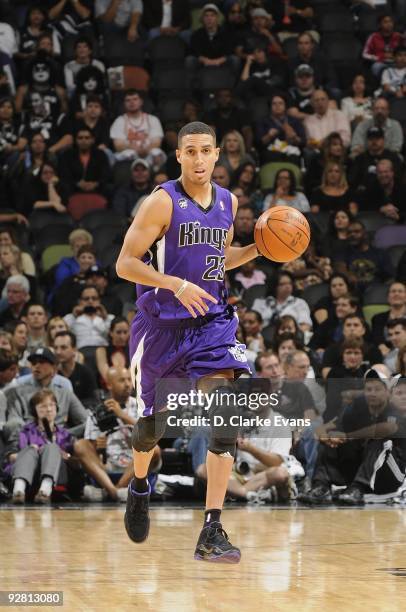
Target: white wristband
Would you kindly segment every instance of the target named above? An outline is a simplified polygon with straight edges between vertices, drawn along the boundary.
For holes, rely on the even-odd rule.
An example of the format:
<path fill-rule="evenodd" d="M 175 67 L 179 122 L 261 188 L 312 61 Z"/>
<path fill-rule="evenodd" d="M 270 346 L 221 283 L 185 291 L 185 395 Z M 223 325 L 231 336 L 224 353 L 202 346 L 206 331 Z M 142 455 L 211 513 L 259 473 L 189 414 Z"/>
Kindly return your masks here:
<path fill-rule="evenodd" d="M 180 296 L 185 290 L 188 284 L 188 281 L 185 279 L 182 284 L 178 290 L 174 295 L 175 298 L 179 298 Z"/>

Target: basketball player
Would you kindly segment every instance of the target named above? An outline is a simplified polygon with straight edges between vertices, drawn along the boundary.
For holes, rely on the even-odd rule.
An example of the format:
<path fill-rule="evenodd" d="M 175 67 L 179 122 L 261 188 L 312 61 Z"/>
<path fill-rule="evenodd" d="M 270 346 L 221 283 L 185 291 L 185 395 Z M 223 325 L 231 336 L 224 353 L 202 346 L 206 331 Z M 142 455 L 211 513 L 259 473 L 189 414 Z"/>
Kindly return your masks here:
<path fill-rule="evenodd" d="M 255 244 L 239 248 L 230 246 L 233 236 L 233 221 L 237 208 L 237 198 L 227 190 L 210 182 L 212 173 L 219 154 L 214 131 L 205 123 L 193 122 L 181 128 L 178 137 L 177 159 L 181 166 L 180 179 L 168 181 L 157 187 L 142 204 L 127 233 L 116 266 L 118 276 L 143 286 L 137 305 L 140 310 L 133 321 L 130 342 L 131 368 L 143 417 L 135 425 L 132 438 L 135 478 L 130 483 L 124 522 L 128 535 L 135 542 L 144 542 L 149 532 L 148 506 L 150 490 L 147 475 L 154 448 L 164 433 L 168 413 L 160 411 L 155 404 L 155 383 L 158 379 L 184 377 L 212 384 L 215 378 L 220 386 L 244 371 L 249 371 L 243 346 L 236 341 L 235 336 L 238 320 L 228 303 L 224 280 L 225 270 L 235 268 L 259 256 Z M 220 521 L 220 515 L 233 462 L 237 433 L 222 437 L 213 426 L 206 463 L 208 478 L 205 519 L 195 552 L 195 559 L 217 562 L 239 563 L 241 551 L 230 543 Z M 145 256 L 156 243 L 157 250 L 157 271 Z"/>

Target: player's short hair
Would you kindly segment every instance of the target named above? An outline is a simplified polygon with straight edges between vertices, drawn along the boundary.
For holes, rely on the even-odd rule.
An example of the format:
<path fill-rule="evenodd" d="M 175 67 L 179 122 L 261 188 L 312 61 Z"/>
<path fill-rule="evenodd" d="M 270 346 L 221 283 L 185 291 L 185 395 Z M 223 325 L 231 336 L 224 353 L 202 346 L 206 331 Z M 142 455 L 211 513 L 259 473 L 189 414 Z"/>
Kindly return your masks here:
<path fill-rule="evenodd" d="M 183 137 L 188 135 L 197 134 L 206 134 L 211 135 L 216 145 L 216 136 L 215 132 L 212 127 L 202 122 L 198 121 L 194 121 L 189 123 L 182 127 L 178 134 L 178 148 L 180 148 Z"/>

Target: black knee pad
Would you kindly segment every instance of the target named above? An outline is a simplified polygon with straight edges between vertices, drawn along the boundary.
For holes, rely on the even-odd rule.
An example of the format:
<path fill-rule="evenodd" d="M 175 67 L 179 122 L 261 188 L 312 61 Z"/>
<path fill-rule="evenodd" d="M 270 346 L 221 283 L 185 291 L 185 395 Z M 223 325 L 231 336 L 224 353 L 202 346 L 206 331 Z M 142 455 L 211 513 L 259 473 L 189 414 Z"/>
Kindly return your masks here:
<path fill-rule="evenodd" d="M 134 427 L 132 435 L 132 446 L 136 451 L 145 452 L 152 450 L 163 436 L 165 431 L 168 416 L 168 412 L 164 411 L 145 417 L 140 417 Z"/>
<path fill-rule="evenodd" d="M 231 383 L 226 386 L 222 386 L 213 391 L 216 395 L 216 400 L 209 409 L 208 414 L 210 418 L 211 432 L 209 443 L 208 450 L 215 454 L 234 457 L 236 448 L 236 441 L 239 434 L 238 420 L 234 417 L 238 417 L 239 409 L 232 400 L 232 395 L 235 391 Z M 226 394 L 230 397 L 230 402 L 225 398 Z"/>

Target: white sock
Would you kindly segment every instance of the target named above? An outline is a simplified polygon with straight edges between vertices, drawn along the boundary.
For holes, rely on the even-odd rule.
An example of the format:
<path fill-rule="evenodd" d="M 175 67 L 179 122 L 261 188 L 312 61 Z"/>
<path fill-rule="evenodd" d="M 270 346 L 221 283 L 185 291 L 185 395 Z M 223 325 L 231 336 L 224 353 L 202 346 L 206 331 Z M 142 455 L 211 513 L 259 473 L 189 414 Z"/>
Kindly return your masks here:
<path fill-rule="evenodd" d="M 14 481 L 13 490 L 13 494 L 21 493 L 25 493 L 26 489 L 26 484 L 27 484 L 25 480 L 21 478 L 16 478 Z"/>
<path fill-rule="evenodd" d="M 44 495 L 49 496 L 51 495 L 53 486 L 53 479 L 50 477 L 48 477 L 44 476 L 41 482 L 40 489 L 39 489 Z"/>

